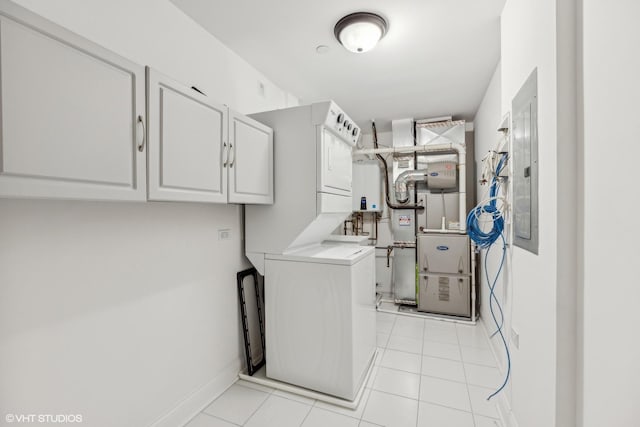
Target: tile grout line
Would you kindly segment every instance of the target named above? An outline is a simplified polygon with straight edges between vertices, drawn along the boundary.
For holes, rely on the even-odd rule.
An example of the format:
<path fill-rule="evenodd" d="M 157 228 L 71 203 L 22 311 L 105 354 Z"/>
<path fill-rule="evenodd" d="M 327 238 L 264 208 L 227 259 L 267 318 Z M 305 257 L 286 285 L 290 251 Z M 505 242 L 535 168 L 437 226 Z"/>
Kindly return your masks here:
<path fill-rule="evenodd" d="M 425 356 L 455 362 L 461 363 L 463 367 L 463 372 L 469 401 L 471 409 L 472 418 L 475 426 L 475 413 L 471 404 L 469 385 L 464 361 L 460 356 L 460 360 L 453 359 L 424 354 L 424 348 L 428 340 L 425 339 L 424 335 L 427 329 L 423 319 L 421 350 L 420 354 L 399 350 L 390 349 L 408 355 L 417 355 L 419 358 L 419 371 L 417 374 L 419 377 L 418 399 L 411 399 L 410 397 L 373 388 L 369 389 L 369 394 L 373 390 L 381 393 L 417 401 L 418 407 L 416 418 L 416 427 L 419 419 L 421 389 L 422 377 L 422 370 Z M 270 388 L 270 391 L 258 390 L 266 393 L 267 397 L 249 417 L 243 426 L 246 426 L 249 421 L 258 411 L 272 395 L 294 402 L 304 404 L 309 408 L 305 416 L 300 425 L 304 424 L 310 413 L 314 407 L 321 409 L 317 405 L 318 400 L 314 400 L 312 404 L 302 402 L 283 396 L 279 396 L 275 394 L 276 389 Z M 359 424 L 363 422 L 369 422 L 363 418 L 369 403 L 369 395 L 368 397 L 360 417 L 352 417 L 348 415 L 341 414 L 350 418 L 358 420 Z M 380 354 L 380 362 L 388 347 L 387 347 L 396 324 L 396 318 L 391 323 L 391 332 L 388 334 L 387 345 Z M 406 371 L 396 368 L 378 365 L 378 369 L 382 368 L 404 373 L 415 374 L 415 372 Z M 462 412 L 467 412 L 462 409 L 440 404 L 435 402 L 425 402 L 427 403 L 454 410 Z M 460 339 L 457 328 L 454 328 L 458 351 L 461 355 L 461 348 Z M 459 383 L 461 382 L 445 378 L 433 377 L 443 380 Z M 495 367 L 473 363 L 471 365 L 495 368 Z M 223 420 L 221 418 L 202 412 L 206 415 L 212 417 Z M 252 388 L 237 383 L 238 386 L 251 389 Z M 450 343 L 433 342 L 439 344 L 443 344 L 456 345 Z M 330 409 L 324 409 L 330 412 L 340 414 Z"/>
<path fill-rule="evenodd" d="M 430 401 L 425 401 L 419 400 L 419 403 L 424 403 L 433 406 L 435 406 L 448 409 L 450 410 L 459 412 L 472 415 L 473 418 L 473 413 L 470 411 L 451 406 L 448 406 L 444 404 Z M 490 418 L 492 417 L 487 417 Z"/>
<path fill-rule="evenodd" d="M 235 426 L 242 427 L 242 426 L 219 417 L 201 411 L 199 414 L 205 415 L 205 416 L 220 420 L 221 421 L 231 424 Z M 188 423 L 187 425 L 184 427 L 188 427 Z M 193 419 L 192 420 L 188 422 L 191 423 L 191 422 Z"/>
<path fill-rule="evenodd" d="M 361 421 L 361 417 L 351 416 L 352 415 L 347 415 L 341 412 L 339 412 L 334 409 L 316 406 L 315 404 L 312 407 L 312 409 L 315 408 L 322 411 L 326 411 L 329 412 L 356 420 Z M 351 410 L 351 409 L 331 404 L 332 405 L 342 409 L 347 409 Z M 367 388 L 365 386 L 365 392 L 362 393 L 364 398 L 364 393 L 366 393 Z M 318 400 L 317 399 L 316 403 L 321 401 Z M 322 403 L 327 403 L 328 405 L 327 401 Z M 368 389 L 370 391 L 373 389 Z"/>
<path fill-rule="evenodd" d="M 420 388 L 419 388 L 418 399 L 416 399 L 406 396 L 382 390 L 374 389 L 371 390 L 391 396 L 395 396 L 415 401 L 418 403 L 418 411 L 416 425 L 417 425 L 419 414 L 419 409 L 420 403 L 427 403 L 431 405 L 437 406 L 464 413 L 470 414 L 475 425 L 474 414 L 472 410 L 467 411 L 463 409 L 435 402 L 427 401 L 422 401 L 420 398 Z M 426 356 L 446 360 L 463 364 L 462 360 L 457 360 L 437 357 L 435 356 L 421 354 L 420 357 L 420 362 L 419 387 L 421 386 L 422 368 L 423 358 Z M 435 377 L 428 375 L 423 375 L 445 381 L 468 385 L 466 381 L 466 374 L 463 366 L 463 374 L 465 374 L 465 382 L 454 381 L 450 379 Z M 382 368 L 410 374 L 413 372 L 404 371 L 399 369 L 386 367 L 381 365 L 377 368 Z M 453 332 L 457 341 L 458 341 L 456 328 Z M 423 351 L 424 349 L 424 345 L 429 341 L 423 339 Z M 459 345 L 449 343 L 449 345 L 456 345 L 459 351 Z M 468 398 L 470 402 L 469 392 L 467 388 Z M 361 418 L 361 421 L 369 422 L 366 420 Z M 423 337 L 426 329 L 426 324 L 423 333 Z M 408 354 L 413 354 L 415 353 L 402 352 Z"/>
<path fill-rule="evenodd" d="M 443 405 L 445 404 L 429 401 L 423 401 L 418 397 L 419 398 L 408 397 L 408 396 L 395 393 L 387 391 L 376 389 L 370 389 L 373 391 L 386 394 L 392 396 L 399 397 L 410 400 L 418 402 L 422 402 L 431 404 L 448 408 L 453 409 L 464 412 L 471 412 L 462 409 L 451 406 Z M 462 383 L 457 383 L 460 384 Z"/>
<path fill-rule="evenodd" d="M 448 378 L 436 377 L 432 375 L 429 375 L 423 374 L 420 376 L 427 376 L 427 377 L 439 380 L 444 381 L 452 382 L 458 384 L 469 384 L 466 382 L 466 378 L 464 382 L 453 380 Z"/>
<path fill-rule="evenodd" d="M 247 420 L 247 423 L 251 418 L 264 404 L 270 396 L 274 396 L 280 398 L 293 402 L 305 405 L 309 407 L 309 410 L 305 417 L 302 421 L 301 425 L 302 425 L 310 413 L 313 408 L 316 407 L 317 399 L 312 399 L 313 403 L 311 404 L 305 403 L 295 399 L 285 396 L 274 394 L 278 390 L 271 387 L 271 391 L 267 393 L 268 395 L 264 402 L 253 412 Z M 240 384 L 236 384 L 239 386 L 244 387 Z M 262 390 L 252 389 L 255 390 L 260 391 Z M 321 407 L 317 409 L 322 409 Z M 246 421 L 244 425 L 242 426 L 246 425 Z M 249 387 L 245 387 L 246 388 L 251 388 Z"/>
<path fill-rule="evenodd" d="M 275 388 L 273 393 L 270 393 L 276 397 L 284 399 L 301 404 L 307 405 L 308 406 L 313 407 L 315 406 L 315 402 L 317 402 L 317 399 L 309 398 L 305 396 L 300 396 L 314 401 L 313 402 L 312 404 L 311 404 L 304 402 L 295 399 L 290 397 L 277 394 L 274 392 L 278 390 L 276 389 Z M 283 390 L 279 390 L 282 392 L 286 393 L 290 393 Z M 296 393 L 292 393 L 290 394 L 294 394 Z"/>
<path fill-rule="evenodd" d="M 436 402 L 417 399 L 385 391 L 374 389 L 370 389 L 373 391 L 391 396 L 398 397 L 417 402 L 418 404 L 425 403 L 430 405 L 448 409 L 455 411 L 464 413 L 469 414 L 473 417 L 474 413 L 471 411 L 452 406 L 450 406 L 440 403 Z M 487 418 L 496 419 L 485 415 L 481 415 Z M 368 422 L 372 423 L 373 422 L 362 419 L 362 421 Z M 350 417 L 355 418 L 356 417 Z"/>
<path fill-rule="evenodd" d="M 242 385 L 236 383 L 241 379 L 238 379 L 226 390 L 219 396 L 211 402 L 211 404 L 220 398 L 225 393 L 234 385 L 242 388 L 260 392 L 267 394 L 267 396 L 264 400 L 249 416 L 245 422 L 240 425 L 240 427 L 245 426 L 246 424 L 253 416 L 264 404 L 273 393 L 276 390 L 270 387 L 262 386 L 271 390 L 268 392 L 260 389 Z M 199 412 L 235 425 L 239 425 L 238 424 L 211 414 L 206 413 L 204 409 Z"/>
<path fill-rule="evenodd" d="M 424 336 L 426 332 L 426 325 L 423 319 L 422 326 L 422 342 L 420 358 L 420 369 L 419 376 L 418 399 L 418 404 L 416 416 L 416 427 L 418 426 L 420 411 L 420 402 L 422 382 L 422 375 L 423 371 L 422 371 L 424 359 L 424 354 L 423 354 L 425 342 L 425 338 Z"/>
<path fill-rule="evenodd" d="M 475 413 L 470 393 L 468 380 L 464 360 L 462 356 L 462 351 L 460 342 L 460 338 L 458 334 L 458 330 L 457 325 L 455 329 L 459 349 L 462 362 L 463 371 L 465 378 L 465 382 L 469 404 L 471 409 L 472 418 L 473 426 L 476 427 L 476 420 Z"/>
<path fill-rule="evenodd" d="M 300 424 L 299 427 L 302 427 L 304 423 L 313 409 L 315 407 L 312 405 L 308 405 L 309 407 L 308 411 L 303 419 Z M 298 403 L 300 403 L 299 401 Z M 314 403 L 315 405 L 315 402 Z"/>
<path fill-rule="evenodd" d="M 275 391 L 275 389 L 272 389 L 270 393 L 267 393 L 267 396 L 261 404 L 256 408 L 242 425 L 242 426 L 246 426 L 247 424 L 257 412 L 260 408 L 264 406 L 264 405 L 267 401 L 273 394 L 273 391 Z"/>
<path fill-rule="evenodd" d="M 421 365 L 420 368 L 420 372 L 411 371 L 407 371 L 400 369 L 386 366 L 378 365 L 378 369 L 382 368 L 385 369 L 392 370 L 398 372 L 412 374 L 422 375 L 421 372 Z M 420 364 L 422 363 L 421 361 Z"/>
<path fill-rule="evenodd" d="M 468 412 L 463 409 L 434 402 L 425 401 L 426 403 L 454 410 L 471 414 L 474 427 L 476 423 L 476 414 L 473 409 L 472 400 L 470 394 L 467 367 L 462 357 L 462 346 L 477 350 L 486 350 L 486 348 L 471 346 L 463 346 L 459 328 L 454 325 L 453 331 L 457 344 L 428 340 L 425 336 L 428 330 L 426 320 L 422 320 L 422 331 L 421 350 L 419 354 L 408 351 L 388 348 L 397 323 L 397 314 L 390 323 L 390 331 L 387 335 L 386 343 L 379 355 L 381 363 L 387 349 L 406 355 L 417 355 L 419 359 L 419 372 L 407 371 L 393 367 L 379 365 L 375 367 L 408 374 L 415 374 L 419 375 L 418 388 L 418 395 L 417 400 L 407 396 L 376 389 L 370 388 L 359 417 L 334 412 L 329 408 L 321 408 L 317 407 L 318 400 L 314 399 L 312 403 L 301 402 L 297 400 L 275 394 L 277 389 L 269 387 L 264 387 L 267 391 L 236 383 L 240 387 L 263 392 L 267 395 L 263 402 L 252 412 L 242 426 L 246 426 L 255 415 L 265 404 L 272 395 L 293 402 L 306 405 L 308 410 L 300 424 L 300 427 L 305 423 L 314 407 L 328 411 L 332 413 L 342 415 L 355 420 L 360 424 L 367 421 L 364 416 L 370 400 L 370 395 L 373 390 L 380 393 L 417 401 L 416 426 L 418 426 L 420 411 L 422 379 L 425 357 L 434 358 L 462 364 L 465 385 L 467 390 L 467 395 L 471 410 Z M 460 358 L 460 360 L 424 354 L 425 346 L 431 342 L 435 344 L 456 345 Z M 207 413 L 203 409 L 201 413 L 207 416 L 237 425 L 239 425 Z M 469 365 L 495 369 L 497 367 L 470 362 Z M 461 383 L 455 380 L 425 375 L 426 376 L 456 383 Z M 399 337 L 416 340 L 413 336 L 395 335 Z M 374 376 L 371 388 L 375 381 Z M 484 388 L 489 388 L 485 386 L 478 386 Z M 365 389 L 368 388 L 365 383 Z"/>
<path fill-rule="evenodd" d="M 373 393 L 373 388 L 371 388 L 368 395 L 367 400 L 364 405 L 362 409 L 362 413 L 360 415 L 358 425 L 360 425 L 361 424 L 363 420 L 368 422 L 369 421 L 363 419 L 367 408 L 370 401 L 371 395 L 372 391 Z M 393 315 L 393 319 L 390 332 L 389 333 L 389 340 L 395 326 L 396 320 L 397 320 L 396 315 Z M 373 383 L 375 382 L 375 378 L 373 378 L 372 381 L 371 387 L 373 387 Z M 387 347 L 386 346 L 383 352 L 383 353 L 386 352 Z M 365 393 L 366 391 L 366 383 L 365 385 Z M 377 360 L 374 360 L 374 365 L 376 361 Z M 381 365 L 378 365 L 378 370 L 380 366 Z M 387 340 L 387 344 L 388 346 L 388 342 Z M 377 373 L 376 371 L 376 375 L 377 377 Z M 382 361 L 382 359 L 379 360 Z"/>
<path fill-rule="evenodd" d="M 266 386 L 259 384 L 255 384 L 260 387 L 260 388 L 242 384 L 238 384 L 239 378 L 235 383 L 231 384 L 251 390 L 262 392 L 268 394 L 266 395 L 271 395 L 277 389 L 271 388 L 273 387 Z M 264 388 L 268 389 L 271 391 L 266 391 L 262 389 Z M 247 380 L 243 380 L 241 381 L 245 381 Z M 226 392 L 228 389 L 224 391 Z M 213 400 L 217 400 L 217 398 Z"/>
<path fill-rule="evenodd" d="M 369 394 L 367 400 L 364 405 L 362 412 L 360 415 L 358 425 L 359 423 L 360 425 L 364 418 L 363 418 L 365 414 L 367 407 L 370 401 L 371 395 L 374 389 L 370 389 Z"/>
<path fill-rule="evenodd" d="M 489 365 L 476 363 L 472 362 L 463 362 L 461 363 L 477 366 L 490 368 L 497 369 L 499 370 L 500 369 L 496 366 Z"/>

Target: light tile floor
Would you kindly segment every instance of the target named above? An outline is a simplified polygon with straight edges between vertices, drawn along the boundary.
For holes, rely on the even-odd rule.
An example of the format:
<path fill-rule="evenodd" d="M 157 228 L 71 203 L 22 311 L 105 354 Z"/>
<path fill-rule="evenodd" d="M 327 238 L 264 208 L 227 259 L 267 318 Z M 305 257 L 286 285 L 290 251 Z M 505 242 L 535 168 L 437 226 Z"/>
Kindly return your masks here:
<path fill-rule="evenodd" d="M 488 339 L 482 326 L 474 326 L 388 313 L 377 312 L 378 337 L 378 357 L 361 402 L 355 411 L 239 380 L 192 420 L 186 427 L 380 427 L 501 427 L 494 402 L 487 402 L 486 398 L 503 381 L 489 346 Z"/>

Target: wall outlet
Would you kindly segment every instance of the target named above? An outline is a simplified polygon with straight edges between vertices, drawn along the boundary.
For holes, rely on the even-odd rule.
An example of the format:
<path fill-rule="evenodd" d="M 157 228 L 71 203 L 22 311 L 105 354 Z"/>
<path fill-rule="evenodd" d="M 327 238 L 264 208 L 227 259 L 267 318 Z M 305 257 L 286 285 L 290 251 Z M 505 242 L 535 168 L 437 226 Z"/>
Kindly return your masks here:
<path fill-rule="evenodd" d="M 511 342 L 513 346 L 517 349 L 519 349 L 519 334 L 515 329 L 511 328 Z"/>
<path fill-rule="evenodd" d="M 218 240 L 229 240 L 231 237 L 231 230 L 229 229 L 218 229 Z"/>

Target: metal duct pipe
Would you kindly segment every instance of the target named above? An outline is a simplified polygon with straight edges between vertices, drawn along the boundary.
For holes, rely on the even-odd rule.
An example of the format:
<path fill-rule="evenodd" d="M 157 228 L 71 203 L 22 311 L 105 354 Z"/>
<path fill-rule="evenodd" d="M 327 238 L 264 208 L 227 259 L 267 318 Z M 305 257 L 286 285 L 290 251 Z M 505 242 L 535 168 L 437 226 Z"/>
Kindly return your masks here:
<path fill-rule="evenodd" d="M 354 154 L 375 154 L 381 157 L 380 154 L 389 153 L 434 152 L 454 150 L 458 152 L 458 162 L 459 202 L 459 209 L 460 233 L 466 233 L 466 171 L 465 162 L 466 150 L 464 144 L 454 143 L 438 144 L 406 147 L 384 148 L 367 149 L 354 151 Z"/>
<path fill-rule="evenodd" d="M 422 170 L 409 170 L 404 172 L 399 175 L 394 184 L 395 186 L 395 192 L 396 200 L 400 203 L 407 203 L 409 196 L 409 187 L 415 185 L 415 182 L 427 182 L 427 169 Z"/>
<path fill-rule="evenodd" d="M 424 210 L 424 206 L 415 204 L 413 205 L 407 205 L 405 206 L 392 203 L 390 199 L 389 180 L 388 166 L 385 158 L 376 152 L 376 156 L 379 160 L 383 166 L 384 170 L 384 190 L 386 203 L 389 209 L 407 209 Z M 373 143 L 374 143 L 375 150 L 382 150 L 378 147 L 377 138 L 377 132 L 376 128 L 375 121 L 372 120 Z"/>

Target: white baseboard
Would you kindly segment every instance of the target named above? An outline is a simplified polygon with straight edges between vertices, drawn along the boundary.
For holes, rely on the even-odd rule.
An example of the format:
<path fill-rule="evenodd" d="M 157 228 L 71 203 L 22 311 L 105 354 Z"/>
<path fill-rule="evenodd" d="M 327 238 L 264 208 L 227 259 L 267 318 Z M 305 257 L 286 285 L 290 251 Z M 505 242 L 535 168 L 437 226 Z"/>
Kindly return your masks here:
<path fill-rule="evenodd" d="M 497 403 L 497 407 L 500 418 L 502 423 L 504 427 L 518 427 L 517 421 L 513 413 L 510 408 L 506 398 L 504 395 L 500 395 Z"/>
<path fill-rule="evenodd" d="M 240 359 L 238 358 L 222 369 L 220 373 L 213 379 L 187 397 L 173 409 L 157 421 L 153 423 L 150 427 L 181 427 L 185 425 L 195 416 L 210 404 L 216 398 L 221 394 L 232 384 L 237 380 L 242 365 Z"/>

